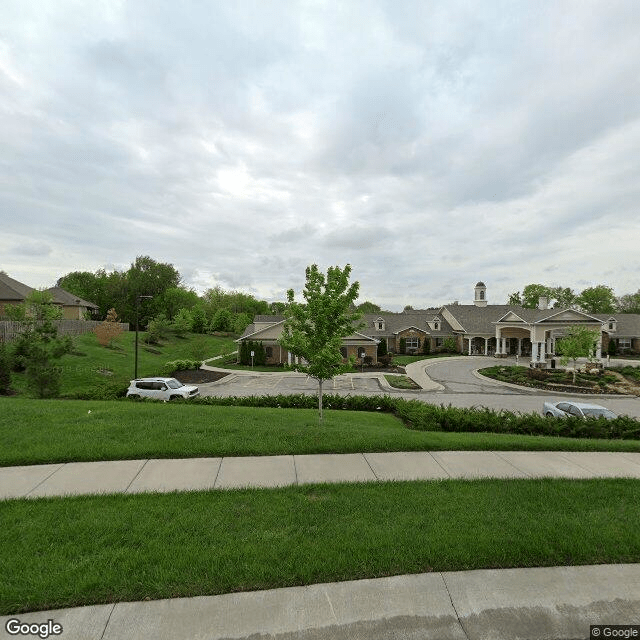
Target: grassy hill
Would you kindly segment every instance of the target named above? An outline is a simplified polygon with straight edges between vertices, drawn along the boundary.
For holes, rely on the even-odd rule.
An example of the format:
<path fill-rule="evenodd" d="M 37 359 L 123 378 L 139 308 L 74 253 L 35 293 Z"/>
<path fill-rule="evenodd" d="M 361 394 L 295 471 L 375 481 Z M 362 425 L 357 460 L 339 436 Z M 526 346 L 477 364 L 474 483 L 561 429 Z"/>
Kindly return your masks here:
<path fill-rule="evenodd" d="M 62 397 L 113 397 L 119 390 L 124 391 L 134 376 L 135 340 L 135 332 L 127 332 L 120 335 L 109 348 L 100 345 L 95 334 L 90 333 L 74 338 L 74 352 L 63 357 L 58 363 L 62 370 Z M 140 331 L 138 353 L 138 377 L 161 375 L 163 365 L 167 362 L 182 359 L 202 360 L 234 351 L 236 347 L 233 336 L 217 336 L 198 334 L 187 334 L 182 338 L 173 336 L 156 345 L 148 345 L 144 343 L 144 333 Z M 14 373 L 12 377 L 12 388 L 21 394 L 26 393 L 26 383 L 23 375 Z"/>

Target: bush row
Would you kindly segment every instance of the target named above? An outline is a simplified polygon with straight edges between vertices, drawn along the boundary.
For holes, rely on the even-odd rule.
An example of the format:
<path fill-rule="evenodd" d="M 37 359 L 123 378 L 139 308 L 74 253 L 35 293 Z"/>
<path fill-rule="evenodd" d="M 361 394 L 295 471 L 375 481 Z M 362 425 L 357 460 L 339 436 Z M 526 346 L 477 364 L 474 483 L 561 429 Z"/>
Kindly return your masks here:
<path fill-rule="evenodd" d="M 193 369 L 199 369 L 202 364 L 202 361 L 198 360 L 180 359 L 182 360 L 178 360 L 167 362 L 163 365 L 161 372 L 163 376 L 170 376 L 176 371 L 188 370 Z"/>
<path fill-rule="evenodd" d="M 458 432 L 487 432 L 509 434 L 556 436 L 577 438 L 640 439 L 640 421 L 623 415 L 614 420 L 569 417 L 563 418 L 549 418 L 535 414 L 524 414 L 488 409 L 470 409 L 430 405 L 416 400 L 409 400 L 387 396 L 348 396 L 326 395 L 322 397 L 324 409 L 382 412 L 392 413 L 402 420 L 408 428 L 416 430 Z M 292 395 L 237 397 L 205 397 L 191 400 L 197 404 L 289 408 L 317 408 L 318 402 L 317 396 L 298 394 Z"/>

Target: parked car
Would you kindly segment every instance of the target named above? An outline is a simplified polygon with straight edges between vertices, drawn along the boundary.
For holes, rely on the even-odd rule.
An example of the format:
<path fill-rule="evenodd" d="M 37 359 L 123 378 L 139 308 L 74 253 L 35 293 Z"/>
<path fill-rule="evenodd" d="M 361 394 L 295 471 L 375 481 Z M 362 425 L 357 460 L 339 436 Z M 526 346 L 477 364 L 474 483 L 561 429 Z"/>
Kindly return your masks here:
<path fill-rule="evenodd" d="M 562 401 L 555 403 L 545 402 L 543 405 L 543 415 L 550 417 L 561 417 L 572 416 L 584 418 L 593 417 L 597 418 L 602 417 L 609 419 L 615 419 L 617 415 L 605 407 L 595 404 Z"/>
<path fill-rule="evenodd" d="M 127 397 L 136 398 L 149 398 L 165 400 L 171 400 L 181 398 L 188 399 L 199 395 L 199 388 L 195 386 L 183 384 L 175 378 L 154 377 L 152 378 L 144 378 L 132 380 L 126 394 Z"/>

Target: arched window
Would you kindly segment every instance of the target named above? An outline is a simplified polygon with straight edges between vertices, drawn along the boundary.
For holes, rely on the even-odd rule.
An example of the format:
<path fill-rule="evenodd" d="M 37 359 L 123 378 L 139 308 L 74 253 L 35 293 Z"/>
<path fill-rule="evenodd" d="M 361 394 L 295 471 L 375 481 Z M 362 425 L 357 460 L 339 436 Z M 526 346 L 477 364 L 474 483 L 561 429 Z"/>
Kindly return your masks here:
<path fill-rule="evenodd" d="M 485 292 L 484 290 L 480 290 L 479 294 L 479 298 L 480 300 L 484 300 L 485 298 Z"/>

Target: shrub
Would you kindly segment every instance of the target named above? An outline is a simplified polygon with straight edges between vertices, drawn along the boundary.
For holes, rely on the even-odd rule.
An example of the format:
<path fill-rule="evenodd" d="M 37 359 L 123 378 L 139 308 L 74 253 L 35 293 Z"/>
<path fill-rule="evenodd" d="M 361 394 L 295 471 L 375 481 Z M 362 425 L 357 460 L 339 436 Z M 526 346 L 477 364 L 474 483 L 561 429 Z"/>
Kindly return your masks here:
<path fill-rule="evenodd" d="M 615 340 L 611 339 L 610 339 L 608 344 L 607 351 L 608 355 L 613 356 L 617 355 L 617 346 Z"/>
<path fill-rule="evenodd" d="M 162 340 L 166 340 L 169 336 L 171 332 L 172 326 L 164 313 L 160 313 L 148 323 L 147 330 L 144 340 L 147 344 L 157 344 Z"/>
<path fill-rule="evenodd" d="M 202 360 L 194 360 L 182 359 L 165 363 L 162 368 L 162 374 L 168 376 L 177 371 L 193 369 L 199 369 L 202 364 Z"/>
<path fill-rule="evenodd" d="M 378 361 L 382 357 L 387 355 L 387 343 L 386 338 L 381 338 L 380 341 L 377 346 L 377 351 Z"/>
<path fill-rule="evenodd" d="M 11 386 L 11 358 L 8 350 L 3 342 L 0 342 L 0 394 L 6 394 L 9 390 Z"/>
<path fill-rule="evenodd" d="M 423 431 L 484 432 L 556 436 L 575 438 L 631 439 L 640 440 L 640 421 L 624 416 L 611 420 L 590 418 L 586 420 L 574 417 L 558 418 L 548 418 L 535 414 L 520 414 L 489 409 L 471 409 L 428 405 L 417 400 L 408 400 L 386 396 L 347 396 L 325 395 L 324 406 L 328 409 L 392 413 L 402 420 L 408 428 Z M 210 405 L 316 409 L 318 401 L 317 396 L 299 394 L 291 395 L 236 397 L 198 397 L 188 402 Z"/>
<path fill-rule="evenodd" d="M 406 339 L 404 338 L 400 338 L 399 343 L 399 350 L 400 354 L 406 354 Z"/>
<path fill-rule="evenodd" d="M 457 345 L 455 337 L 448 337 L 444 339 L 443 344 L 442 350 L 447 353 L 457 353 Z"/>
<path fill-rule="evenodd" d="M 428 336 L 424 338 L 422 347 L 422 351 L 424 355 L 429 355 L 431 350 L 430 347 L 430 339 Z"/>

